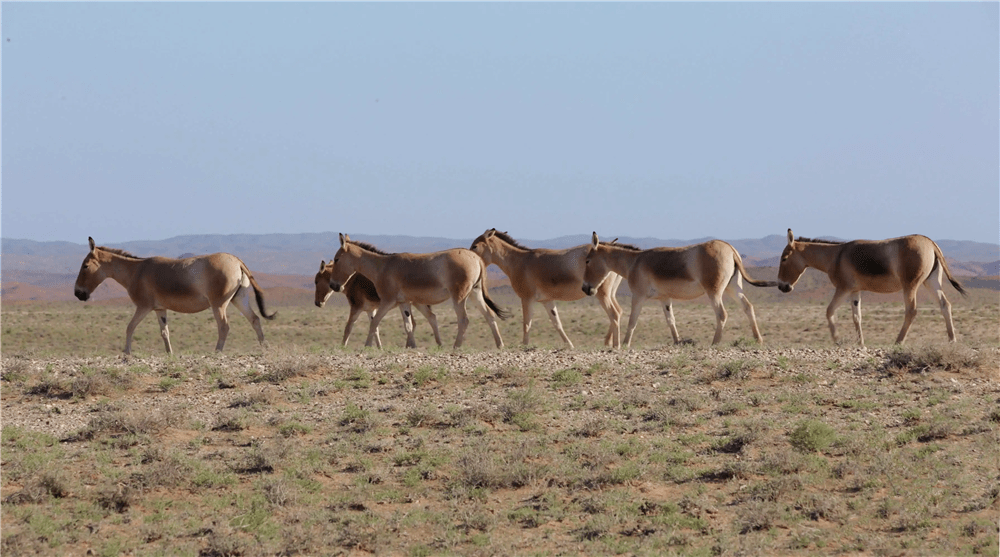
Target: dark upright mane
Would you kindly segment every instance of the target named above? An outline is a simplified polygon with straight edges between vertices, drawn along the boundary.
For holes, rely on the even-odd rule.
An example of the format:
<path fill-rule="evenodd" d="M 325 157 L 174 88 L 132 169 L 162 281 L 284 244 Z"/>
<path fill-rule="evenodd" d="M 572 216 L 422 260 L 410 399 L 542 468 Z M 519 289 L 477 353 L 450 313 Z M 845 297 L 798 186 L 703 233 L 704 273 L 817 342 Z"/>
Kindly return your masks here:
<path fill-rule="evenodd" d="M 116 248 L 111 248 L 103 246 L 98 246 L 98 249 L 121 256 L 132 259 L 144 259 L 124 250 Z"/>
<path fill-rule="evenodd" d="M 495 236 L 515 247 L 526 250 L 531 249 L 522 245 L 514 239 L 506 232 L 496 231 Z"/>
<path fill-rule="evenodd" d="M 625 250 L 632 251 L 642 251 L 642 249 L 634 245 L 625 243 L 620 243 L 616 240 L 609 243 L 604 243 L 604 245 L 609 246 L 621 248 Z"/>
<path fill-rule="evenodd" d="M 843 241 L 828 240 L 820 239 L 814 239 L 800 236 L 795 240 L 800 242 L 815 243 L 821 244 L 836 245 L 843 244 Z"/>
<path fill-rule="evenodd" d="M 351 244 L 352 243 L 365 250 L 376 254 L 383 255 L 393 255 L 395 254 L 385 252 L 377 248 L 371 244 L 366 242 L 351 240 Z"/>

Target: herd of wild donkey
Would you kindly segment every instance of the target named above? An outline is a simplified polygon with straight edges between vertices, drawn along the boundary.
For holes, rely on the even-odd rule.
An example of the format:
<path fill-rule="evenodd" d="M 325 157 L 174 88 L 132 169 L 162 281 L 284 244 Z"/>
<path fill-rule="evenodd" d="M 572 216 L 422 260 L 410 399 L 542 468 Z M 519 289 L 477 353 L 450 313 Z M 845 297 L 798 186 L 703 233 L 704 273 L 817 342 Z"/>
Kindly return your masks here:
<path fill-rule="evenodd" d="M 648 298 L 660 300 L 674 341 L 680 343 L 672 308 L 672 299 L 689 300 L 707 293 L 717 320 L 713 344 L 720 342 L 727 315 L 721 298 L 724 291 L 742 304 L 756 341 L 762 342 L 752 305 L 743 293 L 742 280 L 759 287 L 777 286 L 782 292 L 790 292 L 807 266 L 826 272 L 836 289 L 826 313 L 831 335 L 836 343 L 835 310 L 850 295 L 855 328 L 863 346 L 859 292 L 904 293 L 905 319 L 896 341 L 902 344 L 916 314 L 916 293 L 921 283 L 934 292 L 945 320 L 949 341 L 956 341 L 950 304 L 942 288 L 944 277 L 964 296 L 964 288 L 952 277 L 939 246 L 922 234 L 877 241 L 835 242 L 796 237 L 789 228 L 776 282 L 751 279 L 736 249 L 720 239 L 685 247 L 664 247 L 642 250 L 628 244 L 600 241 L 595 231 L 591 243 L 563 250 L 525 248 L 506 233 L 490 229 L 475 239 L 469 249 L 456 248 L 427 254 L 388 253 L 340 234 L 340 248 L 330 263 L 321 262 L 316 278 L 316 305 L 321 307 L 333 292 L 344 292 L 351 307 L 342 342 L 346 345 L 355 319 L 364 310 L 371 318 L 366 346 L 381 345 L 377 326 L 389 310 L 399 305 L 407 335 L 407 347 L 414 347 L 412 304 L 427 318 L 439 347 L 441 340 L 432 306 L 450 299 L 458 317 L 458 333 L 453 347 L 461 347 L 469 321 L 465 302 L 471 297 L 488 322 L 498 348 L 504 346 L 495 318 L 510 316 L 487 296 L 486 269 L 492 263 L 504 270 L 523 305 L 523 343 L 528 344 L 533 302 L 541 302 L 564 342 L 573 347 L 562 326 L 554 302 L 596 296 L 610 321 L 604 344 L 620 348 L 620 318 L 622 310 L 615 297 L 622 279 L 627 280 L 633 301 L 623 344 L 629 346 L 644 301 Z M 244 263 L 234 255 L 222 253 L 179 259 L 160 257 L 140 258 L 122 250 L 96 246 L 89 237 L 89 250 L 75 284 L 75 296 L 84 302 L 106 278 L 112 278 L 126 289 L 137 310 L 126 328 L 125 354 L 129 354 L 135 326 L 152 310 L 156 313 L 167 353 L 171 352 L 166 311 L 193 313 L 212 308 L 219 329 L 216 350 L 222 351 L 229 329 L 226 311 L 231 301 L 251 323 L 261 344 L 264 338 L 259 317 L 253 311 L 248 289 L 252 288 L 261 314 L 268 319 L 261 289 Z"/>

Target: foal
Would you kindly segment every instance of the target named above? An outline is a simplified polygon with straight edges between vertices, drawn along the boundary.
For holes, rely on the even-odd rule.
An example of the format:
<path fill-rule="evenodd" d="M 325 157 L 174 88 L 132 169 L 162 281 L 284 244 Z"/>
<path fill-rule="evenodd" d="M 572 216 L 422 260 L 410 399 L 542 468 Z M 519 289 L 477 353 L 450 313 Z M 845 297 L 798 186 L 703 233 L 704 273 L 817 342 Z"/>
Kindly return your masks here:
<path fill-rule="evenodd" d="M 342 343 L 346 347 L 355 322 L 360 314 L 365 311 L 369 316 L 370 320 L 374 318 L 380 303 L 380 299 L 374 285 L 370 279 L 356 272 L 342 287 L 349 304 L 349 315 L 344 331 Z M 322 308 L 334 291 L 330 287 L 330 281 L 333 271 L 333 265 L 321 261 L 320 269 L 315 278 L 315 306 Z M 417 305 L 417 309 L 427 318 L 431 326 L 438 346 L 442 345 L 439 333 L 437 320 L 430 306 Z M 408 303 L 400 304 L 400 308 L 404 321 L 404 331 L 408 320 L 411 330 L 414 326 L 411 309 Z M 378 348 L 382 348 L 379 332 L 376 328 L 375 335 L 375 343 Z"/>
<path fill-rule="evenodd" d="M 424 254 L 386 254 L 367 244 L 351 241 L 347 235 L 340 234 L 341 247 L 335 255 L 330 287 L 339 292 L 348 279 L 356 273 L 371 277 L 381 300 L 378 310 L 371 322 L 366 346 L 371 346 L 377 326 L 387 310 L 398 304 L 410 302 L 429 306 L 451 300 L 458 319 L 458 331 L 454 348 L 461 347 L 469 322 L 465 301 L 471 296 L 489 324 L 497 347 L 502 349 L 503 343 L 494 316 L 505 319 L 509 314 L 500 308 L 488 297 L 486 283 L 486 265 L 482 258 L 469 250 L 459 248 Z M 410 323 L 406 323 L 409 346 L 413 333 Z"/>

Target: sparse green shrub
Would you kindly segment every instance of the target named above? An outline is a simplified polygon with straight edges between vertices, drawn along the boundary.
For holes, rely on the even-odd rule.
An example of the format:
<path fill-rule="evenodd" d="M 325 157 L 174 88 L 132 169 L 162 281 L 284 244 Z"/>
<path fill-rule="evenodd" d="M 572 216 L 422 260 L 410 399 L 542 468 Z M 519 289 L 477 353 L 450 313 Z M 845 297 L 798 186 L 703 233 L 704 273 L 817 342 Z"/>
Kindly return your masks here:
<path fill-rule="evenodd" d="M 982 357 L 978 351 L 960 344 L 949 344 L 944 346 L 937 345 L 919 346 L 895 346 L 886 354 L 882 369 L 886 371 L 909 372 L 922 372 L 932 368 L 954 371 L 962 369 L 978 369 L 982 364 Z"/>
<path fill-rule="evenodd" d="M 375 427 L 375 422 L 369 411 L 360 408 L 353 403 L 348 403 L 345 408 L 339 421 L 339 424 L 356 433 L 363 433 L 372 429 Z"/>
<path fill-rule="evenodd" d="M 500 403 L 498 409 L 505 422 L 514 424 L 524 431 L 529 431 L 537 427 L 536 414 L 543 408 L 543 399 L 534 389 L 530 388 L 512 391 L 504 402 Z"/>
<path fill-rule="evenodd" d="M 789 433 L 789 440 L 793 447 L 804 452 L 815 452 L 824 450 L 832 444 L 836 438 L 836 433 L 834 429 L 822 422 L 815 420 L 806 420 L 799 423 L 793 431 Z"/>

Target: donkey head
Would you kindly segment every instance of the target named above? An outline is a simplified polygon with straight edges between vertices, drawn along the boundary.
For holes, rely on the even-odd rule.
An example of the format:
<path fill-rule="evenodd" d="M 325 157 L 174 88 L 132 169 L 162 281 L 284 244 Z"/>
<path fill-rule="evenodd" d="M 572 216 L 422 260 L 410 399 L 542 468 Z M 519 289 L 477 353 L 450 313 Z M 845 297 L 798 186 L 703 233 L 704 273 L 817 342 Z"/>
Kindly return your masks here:
<path fill-rule="evenodd" d="M 788 228 L 787 235 L 788 242 L 781 255 L 778 273 L 779 291 L 786 293 L 791 292 L 807 266 L 805 259 L 801 252 L 801 246 L 796 242 L 792 230 Z"/>
<path fill-rule="evenodd" d="M 107 277 L 106 271 L 102 267 L 102 260 L 100 252 L 96 246 L 92 237 L 88 237 L 90 251 L 84 259 L 79 273 L 75 283 L 74 293 L 77 298 L 82 301 L 88 300 L 91 294 Z"/>

